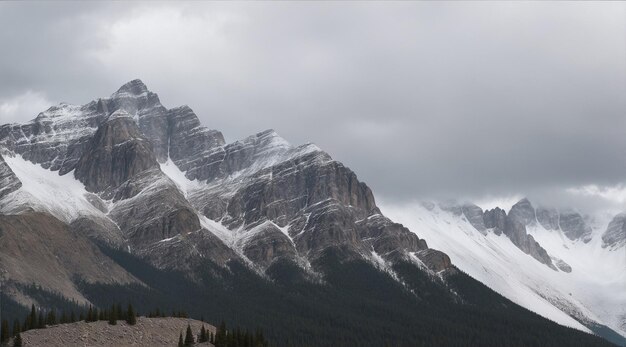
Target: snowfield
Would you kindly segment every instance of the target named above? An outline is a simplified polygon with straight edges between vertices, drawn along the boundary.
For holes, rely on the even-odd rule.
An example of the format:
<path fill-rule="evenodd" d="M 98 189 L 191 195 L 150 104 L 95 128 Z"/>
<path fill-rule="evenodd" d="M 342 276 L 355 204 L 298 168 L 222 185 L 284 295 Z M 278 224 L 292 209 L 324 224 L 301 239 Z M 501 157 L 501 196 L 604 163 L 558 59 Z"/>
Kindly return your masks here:
<path fill-rule="evenodd" d="M 593 239 L 588 243 L 570 240 L 559 230 L 550 232 L 537 224 L 526 229 L 551 256 L 561 259 L 572 267 L 571 273 L 551 269 L 519 249 L 503 234 L 499 236 L 490 231 L 484 236 L 470 224 L 462 214 L 458 216 L 442 210 L 437 205 L 432 210 L 419 203 L 405 205 L 384 205 L 380 208 L 391 219 L 403 224 L 420 237 L 425 239 L 430 247 L 447 253 L 455 266 L 514 302 L 560 324 L 589 332 L 588 328 L 578 321 L 595 322 L 606 325 L 626 337 L 626 248 L 612 250 L 602 247 L 601 235 L 608 223 L 599 223 L 593 234 Z"/>

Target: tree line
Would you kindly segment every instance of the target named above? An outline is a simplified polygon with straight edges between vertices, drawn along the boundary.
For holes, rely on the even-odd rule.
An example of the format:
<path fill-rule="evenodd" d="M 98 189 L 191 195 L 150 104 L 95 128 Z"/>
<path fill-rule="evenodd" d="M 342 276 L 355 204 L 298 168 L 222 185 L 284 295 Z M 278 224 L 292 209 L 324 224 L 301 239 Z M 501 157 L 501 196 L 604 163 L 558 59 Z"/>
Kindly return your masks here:
<path fill-rule="evenodd" d="M 193 346 L 196 342 L 201 343 L 208 342 L 212 344 L 216 347 L 268 347 L 268 342 L 265 338 L 261 329 L 257 329 L 255 333 L 242 329 L 238 327 L 234 329 L 228 330 L 224 321 L 222 321 L 219 327 L 216 328 L 216 333 L 210 332 L 205 329 L 204 325 L 202 326 L 198 335 L 194 336 L 191 326 L 188 323 L 184 339 L 182 332 L 179 334 L 178 343 L 179 347 Z"/>
<path fill-rule="evenodd" d="M 13 337 L 13 347 L 22 347 L 22 341 L 21 333 L 29 330 L 40 329 L 59 324 L 73 323 L 79 321 L 91 322 L 100 321 L 108 321 L 109 324 L 116 325 L 118 320 L 122 320 L 131 325 L 135 325 L 137 321 L 137 315 L 133 306 L 129 303 L 126 309 L 122 309 L 121 304 L 113 305 L 108 309 L 99 309 L 90 305 L 87 309 L 81 310 L 77 316 L 73 309 L 68 313 L 65 309 L 60 313 L 54 309 L 47 310 L 43 308 L 36 308 L 33 303 L 30 311 L 22 321 L 15 319 L 11 330 L 9 330 L 9 320 L 3 319 L 0 325 L 0 344 L 5 345 Z"/>

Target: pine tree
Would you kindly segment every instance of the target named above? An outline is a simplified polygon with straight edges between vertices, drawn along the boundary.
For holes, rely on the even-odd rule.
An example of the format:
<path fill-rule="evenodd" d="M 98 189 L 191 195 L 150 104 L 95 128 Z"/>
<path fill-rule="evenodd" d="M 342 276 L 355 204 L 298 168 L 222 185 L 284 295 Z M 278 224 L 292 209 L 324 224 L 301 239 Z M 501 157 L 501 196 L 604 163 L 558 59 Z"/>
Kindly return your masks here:
<path fill-rule="evenodd" d="M 118 303 L 116 307 L 117 315 L 118 315 L 118 319 L 122 320 L 126 320 L 125 313 L 122 309 L 122 307 L 120 303 Z"/>
<path fill-rule="evenodd" d="M 14 322 L 13 326 L 12 335 L 14 337 L 21 332 L 21 328 L 20 321 L 16 319 Z"/>
<path fill-rule="evenodd" d="M 91 305 L 90 305 L 85 318 L 85 322 L 90 322 L 92 319 L 93 313 L 93 309 Z"/>
<path fill-rule="evenodd" d="M 72 309 L 70 316 L 70 322 L 72 323 L 76 322 L 76 316 L 74 311 Z M 82 320 L 82 317 L 79 319 Z"/>
<path fill-rule="evenodd" d="M 182 336 L 182 332 L 179 334 L 179 338 L 178 347 L 184 347 L 183 337 Z"/>
<path fill-rule="evenodd" d="M 202 325 L 198 342 L 202 343 L 203 342 L 208 342 L 208 338 L 206 329 L 205 329 L 204 325 Z"/>
<path fill-rule="evenodd" d="M 45 322 L 44 315 L 42 310 L 39 310 L 39 312 L 37 324 L 37 329 L 40 329 L 45 328 Z"/>
<path fill-rule="evenodd" d="M 15 338 L 14 337 L 13 346 L 16 347 L 22 347 L 22 340 L 21 335 L 19 332 Z"/>
<path fill-rule="evenodd" d="M 3 343 L 7 342 L 9 338 L 9 325 L 7 320 L 5 319 L 3 320 L 2 321 L 0 331 L 0 344 Z"/>
<path fill-rule="evenodd" d="M 115 305 L 112 305 L 110 310 L 109 315 L 108 323 L 111 325 L 116 325 L 118 317 L 117 316 L 117 311 Z"/>
<path fill-rule="evenodd" d="M 126 317 L 126 322 L 130 325 L 135 325 L 137 322 L 136 315 L 134 310 L 131 304 L 129 303 L 127 312 Z"/>
<path fill-rule="evenodd" d="M 55 310 L 54 309 L 50 311 L 49 311 L 47 315 L 46 321 L 46 325 L 51 326 L 51 325 L 55 325 L 57 323 Z"/>
<path fill-rule="evenodd" d="M 190 326 L 189 323 L 186 332 L 186 334 L 184 342 L 185 346 L 192 346 L 195 342 L 194 337 Z"/>

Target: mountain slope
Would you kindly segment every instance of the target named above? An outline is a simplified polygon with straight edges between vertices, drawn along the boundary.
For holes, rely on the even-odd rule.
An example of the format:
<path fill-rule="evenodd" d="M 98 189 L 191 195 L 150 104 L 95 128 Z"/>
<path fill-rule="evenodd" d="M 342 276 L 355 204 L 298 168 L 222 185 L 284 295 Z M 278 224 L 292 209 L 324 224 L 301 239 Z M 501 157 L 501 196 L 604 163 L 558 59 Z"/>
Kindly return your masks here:
<path fill-rule="evenodd" d="M 626 279 L 625 275 L 626 253 L 623 248 L 610 250 L 602 247 L 601 235 L 605 227 L 599 227 L 591 233 L 581 233 L 579 239 L 571 240 L 566 231 L 545 229 L 536 219 L 534 210 L 528 201 L 523 201 L 510 211 L 513 217 L 528 224 L 527 231 L 547 252 L 559 269 L 547 267 L 522 250 L 504 233 L 496 234 L 497 227 L 488 228 L 486 233 L 477 230 L 464 215 L 455 215 L 434 204 L 417 204 L 409 206 L 386 206 L 384 211 L 429 241 L 430 245 L 446 252 L 457 267 L 511 300 L 561 324 L 586 331 L 604 324 L 625 337 L 626 309 L 623 304 L 626 300 Z M 532 210 L 525 222 L 519 206 L 530 206 Z M 492 219 L 493 212 L 485 212 L 486 221 Z M 623 337 L 617 340 L 625 341 Z"/>

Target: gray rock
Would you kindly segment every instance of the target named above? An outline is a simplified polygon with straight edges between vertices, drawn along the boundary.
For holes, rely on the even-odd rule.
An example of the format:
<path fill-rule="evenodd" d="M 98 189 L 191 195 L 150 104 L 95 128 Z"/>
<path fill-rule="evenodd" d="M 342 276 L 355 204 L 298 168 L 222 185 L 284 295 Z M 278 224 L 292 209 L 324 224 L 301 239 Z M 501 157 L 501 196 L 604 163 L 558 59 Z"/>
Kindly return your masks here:
<path fill-rule="evenodd" d="M 493 229 L 493 232 L 497 235 L 501 235 L 505 228 L 506 220 L 506 212 L 498 207 L 484 212 L 483 219 L 485 227 L 489 229 Z"/>
<path fill-rule="evenodd" d="M 603 243 L 603 247 L 607 247 L 616 248 L 623 247 L 626 243 L 626 211 L 615 216 L 607 226 L 607 230 L 603 233 L 602 237 Z"/>
<path fill-rule="evenodd" d="M 514 220 L 526 226 L 536 222 L 536 218 L 535 213 L 535 209 L 527 198 L 524 198 L 512 206 L 511 210 L 510 210 L 508 215 Z"/>
<path fill-rule="evenodd" d="M 553 262 L 559 270 L 560 270 L 567 273 L 571 273 L 572 271 L 572 270 L 571 266 L 561 259 L 553 258 Z"/>
<path fill-rule="evenodd" d="M 591 241 L 591 234 L 592 230 L 590 226 L 587 225 L 584 219 L 580 213 L 571 210 L 567 210 L 560 213 L 560 217 L 559 224 L 561 229 L 568 238 L 572 240 L 582 239 L 585 243 Z"/>
<path fill-rule="evenodd" d="M 536 213 L 537 221 L 547 230 L 559 230 L 559 214 L 558 210 L 554 208 L 539 207 L 536 209 Z"/>
<path fill-rule="evenodd" d="M 158 166 L 151 144 L 140 133 L 136 123 L 124 111 L 115 111 L 109 119 L 100 126 L 83 153 L 76 166 L 75 177 L 85 184 L 86 189 L 91 192 L 104 193 L 105 197 L 110 198 L 117 187 L 140 173 Z"/>
<path fill-rule="evenodd" d="M 295 246 L 290 239 L 279 229 L 272 223 L 265 223 L 256 227 L 254 233 L 248 237 L 242 249 L 245 255 L 256 264 L 265 269 L 276 259 L 285 258 L 294 259 L 296 255 L 296 251 Z"/>
<path fill-rule="evenodd" d="M 223 136 L 221 132 L 203 127 L 194 112 L 188 106 L 184 106 L 168 110 L 167 115 L 169 138 L 169 157 L 180 167 L 188 169 L 194 166 L 193 162 L 201 159 L 212 150 L 225 144 Z M 193 179 L 197 177 L 189 177 Z"/>
<path fill-rule="evenodd" d="M 463 213 L 462 206 L 455 201 L 453 200 L 449 200 L 438 203 L 441 210 L 451 213 L 454 215 L 459 216 Z"/>
<path fill-rule="evenodd" d="M 482 209 L 478 206 L 474 204 L 468 204 L 470 203 L 462 205 L 462 212 L 465 216 L 471 225 L 479 231 L 484 234 L 486 234 L 486 227 L 484 223 L 483 213 Z"/>
<path fill-rule="evenodd" d="M 435 272 L 439 272 L 450 269 L 452 266 L 449 256 L 442 252 L 437 250 L 431 249 L 428 249 L 417 252 L 416 255 L 429 269 Z"/>
<path fill-rule="evenodd" d="M 526 230 L 526 226 L 517 219 L 512 217 L 509 215 L 505 220 L 504 234 L 508 236 L 513 243 L 515 245 L 524 252 L 530 255 L 537 260 L 555 270 L 557 269 L 553 264 L 551 259 L 546 250 L 541 247 L 538 242 L 536 242 L 532 236 L 527 234 Z"/>
<path fill-rule="evenodd" d="M 5 161 L 0 153 L 0 199 L 9 194 L 19 189 L 22 185 L 21 181 L 16 177 L 14 173 Z"/>

